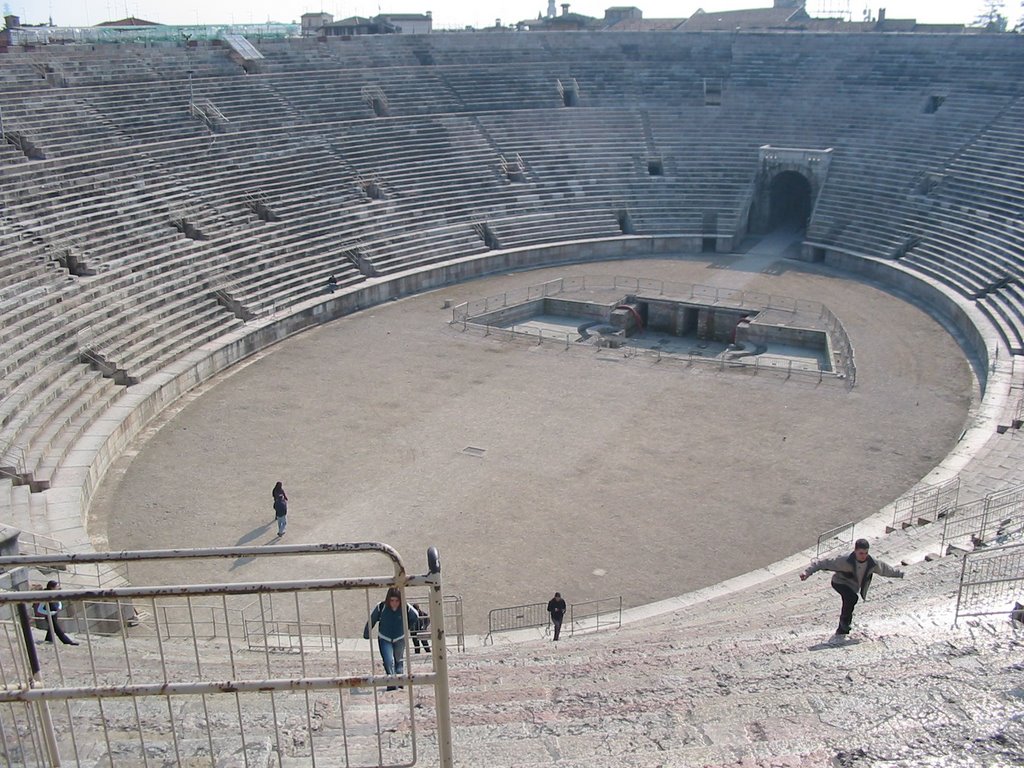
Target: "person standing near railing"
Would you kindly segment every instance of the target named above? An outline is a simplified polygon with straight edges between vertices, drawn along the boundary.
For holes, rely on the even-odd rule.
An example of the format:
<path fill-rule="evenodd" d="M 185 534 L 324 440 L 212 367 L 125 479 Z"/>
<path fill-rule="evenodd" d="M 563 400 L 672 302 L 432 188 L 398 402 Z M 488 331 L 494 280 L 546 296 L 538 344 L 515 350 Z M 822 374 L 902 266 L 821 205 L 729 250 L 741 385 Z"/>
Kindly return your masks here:
<path fill-rule="evenodd" d="M 80 644 L 69 637 L 61 627 L 57 617 L 63 607 L 61 601 L 49 601 L 35 604 L 34 611 L 36 617 L 46 630 L 46 634 L 43 641 L 52 643 L 54 633 L 63 644 L 75 646 Z M 57 590 L 59 586 L 57 581 L 51 579 L 46 586 L 46 590 Z"/>
<path fill-rule="evenodd" d="M 411 630 L 414 649 L 415 654 L 421 654 L 421 649 L 430 654 L 430 630 L 429 632 L 430 620 L 429 615 L 418 603 L 413 603 L 412 607 L 416 612 L 418 620 L 418 625 L 415 630 Z"/>
<path fill-rule="evenodd" d="M 554 627 L 554 633 L 553 640 L 558 642 L 560 635 L 560 630 L 567 607 L 566 603 L 559 592 L 556 592 L 551 600 L 548 601 L 547 609 Z"/>
<path fill-rule="evenodd" d="M 379 623 L 378 634 L 378 646 L 386 675 L 402 675 L 404 671 L 404 661 L 406 642 L 406 634 L 402 616 L 403 611 L 401 591 L 396 587 L 390 587 L 387 592 L 385 599 L 374 608 L 368 621 L 364 627 L 363 638 L 369 640 L 371 628 Z M 412 606 L 406 606 L 406 619 L 410 632 L 415 632 L 419 625 L 418 615 Z M 396 686 L 387 686 L 388 691 L 395 690 Z"/>

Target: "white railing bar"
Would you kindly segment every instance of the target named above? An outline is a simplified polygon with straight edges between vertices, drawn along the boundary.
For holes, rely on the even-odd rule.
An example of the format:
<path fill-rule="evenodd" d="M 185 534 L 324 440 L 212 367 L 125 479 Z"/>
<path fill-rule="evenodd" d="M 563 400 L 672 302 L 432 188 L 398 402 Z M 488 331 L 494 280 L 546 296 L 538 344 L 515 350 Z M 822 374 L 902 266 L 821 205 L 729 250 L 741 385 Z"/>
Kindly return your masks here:
<path fill-rule="evenodd" d="M 272 582 L 247 582 L 231 584 L 173 585 L 158 587 L 126 587 L 95 589 L 62 589 L 58 592 L 44 590 L 11 592 L 0 592 L 0 604 L 38 602 L 54 598 L 59 595 L 60 599 L 75 600 L 113 600 L 117 598 L 150 598 L 157 597 L 237 595 L 285 593 L 296 591 L 314 591 L 368 588 L 387 588 L 403 580 L 389 577 L 355 577 L 340 579 L 314 579 Z M 403 583 L 414 586 L 432 585 L 436 581 L 430 576 L 407 576 Z M 0 561 L 18 559 L 12 556 L 0 557 Z"/>
<path fill-rule="evenodd" d="M 261 693 L 273 691 L 310 691 L 407 685 L 416 686 L 432 685 L 437 679 L 437 672 L 412 673 L 408 671 L 400 675 L 337 676 L 303 678 L 268 678 L 261 680 L 238 680 L 138 683 L 127 683 L 119 685 L 109 685 L 33 688 L 22 687 L 18 690 L 0 691 L 0 704 L 61 699 L 102 699 L 152 696 L 205 695 L 223 693 Z"/>
<path fill-rule="evenodd" d="M 388 557 L 395 564 L 397 573 L 404 573 L 404 566 L 396 550 L 385 544 L 373 542 L 358 542 L 354 543 L 280 545 L 270 548 L 259 546 L 217 547 L 190 549 L 173 549 L 72 553 L 56 555 L 22 556 L 0 556 L 0 566 L 14 566 L 28 564 L 60 564 L 147 561 L 154 560 L 186 560 L 212 558 L 271 557 L 287 555 L 319 555 L 340 552 L 358 553 L 375 552 Z"/>
<path fill-rule="evenodd" d="M 345 764 L 346 766 L 350 765 L 349 742 L 346 709 L 343 695 L 343 691 L 339 688 L 338 693 L 338 704 L 343 736 L 342 742 Z M 336 596 L 333 591 L 331 594 L 331 609 L 333 636 L 339 637 Z M 335 659 L 335 671 L 341 670 L 340 643 L 334 643 Z"/>
<path fill-rule="evenodd" d="M 1006 577 L 998 579 L 994 579 L 979 581 L 974 581 L 966 580 L 962 583 L 964 588 L 972 588 L 1009 583 L 1020 582 L 1024 577 L 1020 576 L 1013 577 Z"/>

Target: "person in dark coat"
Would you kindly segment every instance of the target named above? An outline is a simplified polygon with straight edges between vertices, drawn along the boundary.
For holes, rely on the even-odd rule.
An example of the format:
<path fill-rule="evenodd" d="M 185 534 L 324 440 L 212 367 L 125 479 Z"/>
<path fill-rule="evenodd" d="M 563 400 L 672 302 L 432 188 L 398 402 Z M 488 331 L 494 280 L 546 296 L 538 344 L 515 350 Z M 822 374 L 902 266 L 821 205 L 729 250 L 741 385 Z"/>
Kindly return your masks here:
<path fill-rule="evenodd" d="M 849 634 L 851 628 L 854 609 L 859 599 L 865 599 L 874 574 L 892 578 L 904 578 L 904 572 L 882 561 L 872 558 L 869 553 L 870 543 L 862 538 L 856 541 L 854 551 L 848 555 L 818 561 L 812 564 L 800 574 L 801 581 L 805 580 L 813 573 L 823 570 L 834 572 L 831 581 L 832 588 L 841 596 L 842 604 L 838 628 L 835 635 L 842 637 Z"/>
<path fill-rule="evenodd" d="M 63 608 L 61 601 L 50 601 L 48 602 L 36 603 L 34 613 L 47 630 L 43 642 L 52 643 L 54 633 L 63 644 L 75 646 L 80 644 L 69 637 L 62 628 L 58 619 L 58 615 Z M 57 590 L 59 586 L 57 581 L 51 579 L 46 586 L 46 590 Z"/>
<path fill-rule="evenodd" d="M 421 654 L 421 647 L 426 653 L 430 653 L 430 630 L 429 632 L 430 621 L 429 614 L 417 604 L 413 602 L 412 606 L 416 613 L 418 618 L 418 628 L 412 632 L 412 637 L 415 654 Z"/>
<path fill-rule="evenodd" d="M 563 619 L 567 608 L 566 603 L 558 591 L 556 592 L 551 600 L 548 601 L 547 609 L 554 627 L 554 641 L 558 641 L 560 636 L 560 631 Z"/>
<path fill-rule="evenodd" d="M 281 481 L 278 481 L 275 485 L 272 492 L 273 502 L 273 507 L 278 528 L 278 537 L 284 535 L 287 524 L 288 498 Z"/>

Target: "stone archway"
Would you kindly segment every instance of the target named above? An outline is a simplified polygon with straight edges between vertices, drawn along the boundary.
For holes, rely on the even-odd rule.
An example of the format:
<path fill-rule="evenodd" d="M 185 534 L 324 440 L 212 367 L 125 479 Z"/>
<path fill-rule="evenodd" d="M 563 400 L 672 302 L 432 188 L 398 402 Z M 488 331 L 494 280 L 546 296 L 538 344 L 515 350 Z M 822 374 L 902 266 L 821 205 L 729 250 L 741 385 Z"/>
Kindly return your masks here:
<path fill-rule="evenodd" d="M 805 230 L 811 214 L 811 183 L 804 175 L 796 171 L 787 170 L 779 173 L 772 178 L 769 184 L 769 193 L 768 230 L 772 231 L 782 228 L 792 230 Z"/>
<path fill-rule="evenodd" d="M 813 211 L 814 204 L 825 182 L 832 150 L 777 148 L 766 145 L 759 150 L 759 168 L 753 180 L 753 190 L 746 222 L 748 231 L 757 234 L 764 234 L 784 226 L 797 230 L 806 230 Z"/>

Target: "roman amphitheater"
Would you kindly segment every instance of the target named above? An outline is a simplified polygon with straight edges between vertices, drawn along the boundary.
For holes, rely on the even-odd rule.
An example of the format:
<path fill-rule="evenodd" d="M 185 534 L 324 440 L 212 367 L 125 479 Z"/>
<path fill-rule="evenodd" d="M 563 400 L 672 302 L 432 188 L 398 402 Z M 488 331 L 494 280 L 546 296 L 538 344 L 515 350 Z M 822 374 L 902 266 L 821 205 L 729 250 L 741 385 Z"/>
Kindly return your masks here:
<path fill-rule="evenodd" d="M 12 45 L 0 54 L 0 300 L 4 396 L 0 402 L 0 513 L 3 526 L 0 733 L 3 765 L 186 766 L 1010 766 L 1024 762 L 1024 635 L 1010 611 L 1024 596 L 1024 276 L 1024 42 L 1019 35 L 547 32 L 364 36 L 345 40 L 228 38 L 140 44 Z M 410 654 L 399 692 L 362 634 L 365 617 L 392 583 L 431 612 L 433 652 Z M 797 578 L 812 559 L 845 555 L 859 536 L 907 577 L 875 580 L 847 643 L 830 642 L 839 604 L 824 575 Z M 80 647 L 41 643 L 46 620 L 30 617 L 45 581 L 58 580 L 63 622 Z M 556 589 L 571 603 L 561 639 L 552 643 L 545 606 Z M 276 536 L 269 490 L 280 479 L 290 495 L 287 534 Z"/>

